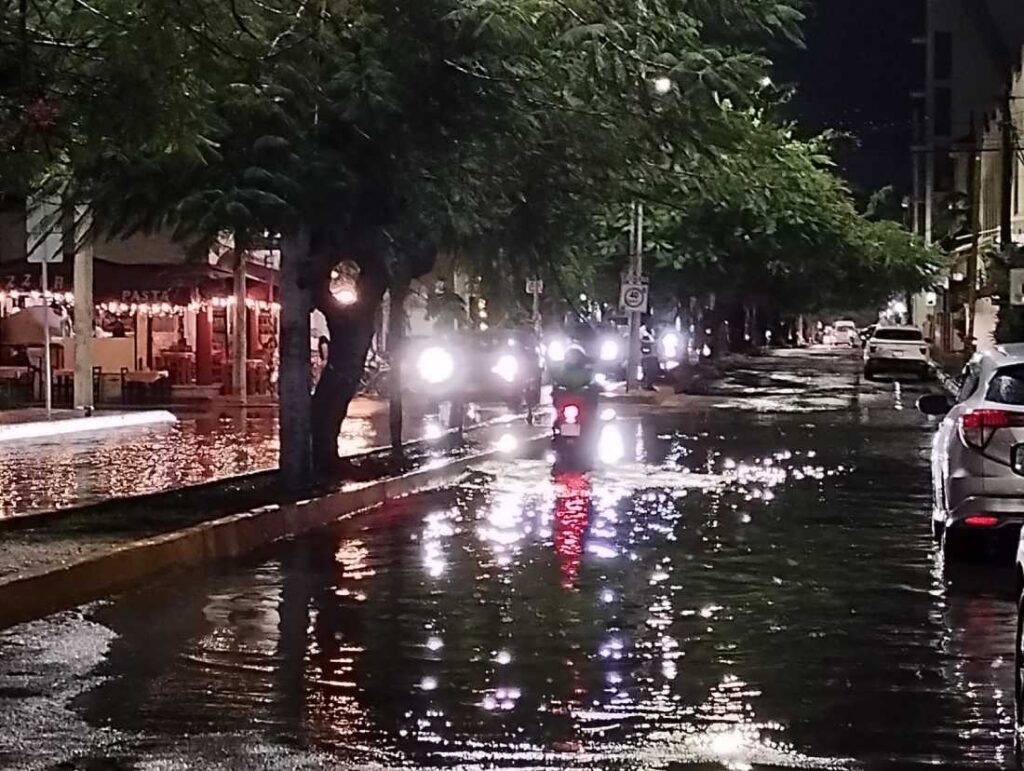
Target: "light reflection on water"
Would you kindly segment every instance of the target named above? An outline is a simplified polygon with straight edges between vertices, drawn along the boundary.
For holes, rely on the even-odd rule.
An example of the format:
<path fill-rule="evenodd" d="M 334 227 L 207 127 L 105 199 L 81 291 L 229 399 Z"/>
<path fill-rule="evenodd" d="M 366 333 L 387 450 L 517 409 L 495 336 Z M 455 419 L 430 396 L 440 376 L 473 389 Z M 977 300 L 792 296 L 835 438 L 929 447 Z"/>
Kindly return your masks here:
<path fill-rule="evenodd" d="M 87 504 L 109 498 L 156 492 L 277 467 L 279 447 L 276 418 L 264 417 L 245 419 L 236 417 L 185 420 L 173 425 L 72 435 L 42 442 L 4 443 L 0 448 L 0 517 Z M 351 455 L 380 445 L 381 421 L 366 417 L 353 417 L 345 422 L 339 441 L 340 454 Z"/>

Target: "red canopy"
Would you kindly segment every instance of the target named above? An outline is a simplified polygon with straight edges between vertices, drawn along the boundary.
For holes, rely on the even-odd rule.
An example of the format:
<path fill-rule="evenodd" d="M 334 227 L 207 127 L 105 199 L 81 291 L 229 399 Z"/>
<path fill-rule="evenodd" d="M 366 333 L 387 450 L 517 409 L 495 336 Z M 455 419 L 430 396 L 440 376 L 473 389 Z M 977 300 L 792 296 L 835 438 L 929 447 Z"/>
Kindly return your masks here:
<path fill-rule="evenodd" d="M 230 271 L 207 264 L 122 264 L 94 258 L 94 298 L 97 303 L 114 301 L 132 303 L 167 303 L 185 305 L 192 301 L 197 291 L 201 299 L 230 296 L 232 292 L 232 275 Z M 41 287 L 41 270 L 39 264 L 23 262 L 0 263 L 0 291 L 39 291 Z M 273 300 L 276 271 L 260 266 L 247 266 L 248 290 L 247 295 L 250 299 L 269 301 Z M 73 290 L 73 265 L 69 262 L 51 264 L 48 271 L 51 292 L 67 292 Z"/>

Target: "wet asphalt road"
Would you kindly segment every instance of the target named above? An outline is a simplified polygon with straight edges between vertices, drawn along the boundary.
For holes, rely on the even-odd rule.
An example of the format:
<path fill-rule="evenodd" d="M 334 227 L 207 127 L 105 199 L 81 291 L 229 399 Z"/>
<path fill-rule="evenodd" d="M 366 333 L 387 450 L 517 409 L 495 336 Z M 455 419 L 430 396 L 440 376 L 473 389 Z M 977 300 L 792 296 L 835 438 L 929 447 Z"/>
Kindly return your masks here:
<path fill-rule="evenodd" d="M 271 549 L 246 562 L 167 580 L 105 603 L 29 624 L 0 635 L 0 767 L 49 769 L 504 768 L 529 769 L 1012 768 L 1012 610 L 1007 572 L 979 565 L 946 576 L 929 537 L 928 422 L 911 409 L 920 387 L 860 383 L 853 359 L 795 357 L 770 360 L 741 373 L 686 413 L 656 413 L 615 422 L 624 456 L 590 474 L 553 477 L 543 456 L 496 463 L 457 486 Z"/>

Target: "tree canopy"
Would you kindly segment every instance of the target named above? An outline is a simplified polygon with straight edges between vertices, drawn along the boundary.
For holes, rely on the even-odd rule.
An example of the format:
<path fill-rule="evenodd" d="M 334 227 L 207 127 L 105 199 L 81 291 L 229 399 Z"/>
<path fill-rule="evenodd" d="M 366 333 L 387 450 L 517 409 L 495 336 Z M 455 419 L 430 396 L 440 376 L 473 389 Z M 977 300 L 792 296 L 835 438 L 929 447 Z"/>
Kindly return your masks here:
<path fill-rule="evenodd" d="M 803 141 L 773 117 L 776 100 L 766 50 L 774 41 L 799 39 L 798 0 L 224 0 L 35 0 L 0 15 L 0 188 L 22 194 L 50 185 L 92 207 L 96 228 L 109 234 L 172 229 L 180 239 L 201 245 L 229 231 L 240 251 L 265 234 L 308 234 L 295 260 L 303 306 L 320 308 L 331 325 L 332 351 L 313 409 L 322 410 L 322 448 L 329 448 L 358 380 L 382 295 L 433 269 L 438 253 L 500 292 L 535 274 L 573 295 L 622 263 L 631 203 L 643 202 L 649 215 L 649 254 L 679 298 L 718 294 L 795 313 L 835 301 L 869 302 L 925 283 L 930 257 L 899 226 L 862 217 L 828 159 L 828 137 Z M 343 309 L 330 294 L 330 270 L 344 258 L 359 266 L 359 302 Z"/>

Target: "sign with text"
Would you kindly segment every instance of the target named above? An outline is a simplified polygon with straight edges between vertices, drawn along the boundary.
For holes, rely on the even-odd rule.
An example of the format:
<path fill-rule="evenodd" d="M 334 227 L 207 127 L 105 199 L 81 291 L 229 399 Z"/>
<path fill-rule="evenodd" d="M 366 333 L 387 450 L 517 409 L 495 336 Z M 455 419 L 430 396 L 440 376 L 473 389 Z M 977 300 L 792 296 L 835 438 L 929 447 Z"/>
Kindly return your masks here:
<path fill-rule="evenodd" d="M 646 312 L 648 305 L 649 287 L 646 283 L 632 282 L 626 282 L 622 284 L 620 295 L 620 305 L 622 309 L 631 312 L 637 312 L 641 313 Z"/>
<path fill-rule="evenodd" d="M 531 294 L 544 294 L 544 282 L 540 279 L 526 279 L 526 293 Z"/>

